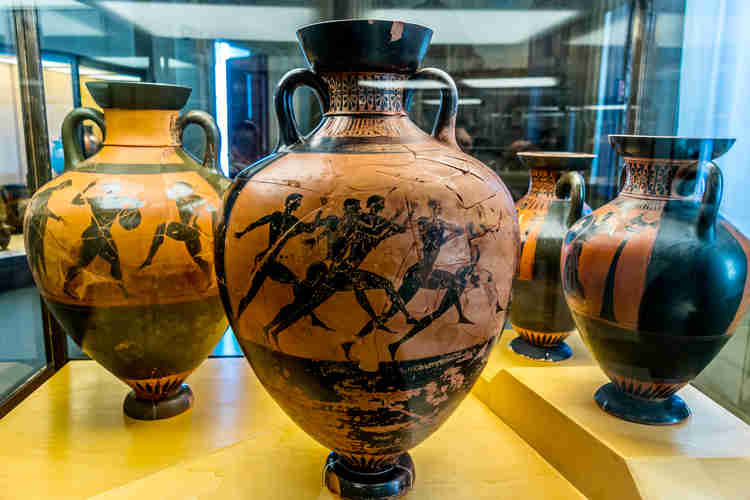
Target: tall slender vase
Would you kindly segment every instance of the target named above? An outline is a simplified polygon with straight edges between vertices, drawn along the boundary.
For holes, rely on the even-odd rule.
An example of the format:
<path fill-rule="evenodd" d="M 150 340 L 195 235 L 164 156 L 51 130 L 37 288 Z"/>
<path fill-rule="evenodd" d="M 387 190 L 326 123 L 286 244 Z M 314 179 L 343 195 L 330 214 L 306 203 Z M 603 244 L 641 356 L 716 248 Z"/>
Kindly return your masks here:
<path fill-rule="evenodd" d="M 32 198 L 25 219 L 25 241 L 29 265 L 46 304 L 69 335 L 81 349 L 132 388 L 124 403 L 125 413 L 134 418 L 151 420 L 173 416 L 191 407 L 193 394 L 183 380 L 206 358 L 226 329 L 213 267 L 213 233 L 222 194 L 230 182 L 215 171 L 219 137 L 215 123 L 208 114 L 194 110 L 178 116 L 190 93 L 190 88 L 168 85 L 125 82 L 99 82 L 86 84 L 103 113 L 90 108 L 76 108 L 64 120 L 62 134 L 65 153 L 65 172 L 40 188 Z M 95 121 L 106 135 L 102 150 L 92 157 L 84 160 L 75 131 L 84 119 Z M 181 132 L 192 122 L 203 128 L 208 138 L 203 166 L 181 149 Z"/>
<path fill-rule="evenodd" d="M 417 69 L 433 32 L 421 26 L 391 21 L 344 21 L 315 24 L 301 29 L 297 34 L 311 68 L 289 71 L 279 83 L 275 99 L 281 138 L 275 153 L 240 173 L 226 197 L 217 244 L 217 271 L 227 315 L 243 351 L 265 388 L 298 425 L 332 451 L 323 472 L 327 488 L 346 498 L 393 498 L 411 489 L 415 475 L 408 451 L 436 430 L 468 393 L 483 367 L 506 318 L 512 280 L 518 261 L 518 225 L 510 194 L 496 174 L 457 147 L 454 128 L 459 96 L 452 78 L 438 69 Z M 422 84 L 432 78 L 442 90 L 442 103 L 432 137 L 418 128 L 407 117 L 404 89 Z M 326 115 L 310 137 L 301 137 L 294 126 L 292 91 L 303 84 L 318 92 Z"/>
<path fill-rule="evenodd" d="M 592 211 L 585 203 L 585 182 L 579 171 L 587 170 L 595 156 L 583 153 L 547 152 L 521 152 L 517 156 L 530 170 L 529 192 L 516 203 L 521 233 L 521 257 L 519 273 L 513 283 L 513 302 L 509 319 L 518 336 L 509 345 L 518 354 L 535 360 L 554 362 L 565 360 L 572 355 L 571 348 L 563 341 L 576 330 L 562 291 L 559 265 L 562 242 L 569 227 L 584 215 Z"/>
<path fill-rule="evenodd" d="M 735 141 L 731 139 L 711 139 L 612 135 L 609 141 L 625 161 L 624 184 L 617 198 L 577 222 L 566 235 L 561 260 L 564 293 L 578 328 L 600 366 L 612 381 L 598 390 L 594 397 L 602 409 L 620 418 L 640 423 L 660 425 L 678 423 L 689 416 L 689 408 L 675 393 L 699 374 L 729 339 L 750 305 L 748 282 L 748 258 L 750 243 L 739 231 L 719 214 L 722 191 L 722 171 L 711 161 L 725 153 Z M 705 183 L 703 194 L 698 188 Z"/>

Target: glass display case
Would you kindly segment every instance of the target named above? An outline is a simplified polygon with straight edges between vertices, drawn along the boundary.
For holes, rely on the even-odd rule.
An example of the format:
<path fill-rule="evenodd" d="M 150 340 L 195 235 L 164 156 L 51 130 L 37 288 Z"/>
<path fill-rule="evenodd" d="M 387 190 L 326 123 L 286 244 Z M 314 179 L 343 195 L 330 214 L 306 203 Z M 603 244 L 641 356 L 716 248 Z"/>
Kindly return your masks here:
<path fill-rule="evenodd" d="M 16 0 L 0 5 L 0 79 L 6 123 L 0 145 L 0 414 L 19 412 L 32 393 L 97 362 L 100 349 L 69 330 L 129 329 L 128 313 L 154 325 L 157 313 L 136 309 L 107 323 L 77 302 L 87 286 L 93 299 L 128 302 L 145 280 L 187 283 L 222 299 L 230 325 L 210 354 L 213 370 L 194 374 L 212 411 L 242 397 L 211 384 L 249 358 L 260 382 L 249 372 L 229 384 L 263 386 L 305 431 L 330 424 L 284 381 L 299 374 L 298 386 L 322 376 L 315 392 L 342 399 L 316 355 L 330 349 L 329 371 L 373 373 L 389 363 L 414 363 L 381 382 L 397 392 L 427 388 L 398 385 L 421 369 L 420 348 L 431 360 L 472 347 L 489 308 L 503 337 L 490 341 L 479 369 L 456 368 L 456 378 L 436 384 L 426 401 L 406 400 L 404 408 L 435 405 L 435 428 L 455 407 L 444 387 L 473 377 L 456 401 L 471 393 L 586 496 L 600 498 L 597 488 L 568 473 L 510 405 L 493 400 L 506 389 L 535 412 L 533 403 L 507 388 L 514 369 L 546 369 L 550 380 L 566 380 L 572 368 L 586 366 L 637 400 L 661 405 L 679 390 L 690 390 L 691 420 L 699 411 L 729 411 L 743 437 L 750 419 L 750 343 L 745 282 L 750 223 L 744 167 L 750 132 L 746 114 L 750 67 L 743 56 L 750 5 L 741 0 L 456 0 L 174 1 L 138 0 Z M 164 217 L 151 226 L 141 201 L 113 208 L 111 182 L 125 183 L 126 166 L 147 164 L 168 177 L 144 181 L 139 200 L 152 188 L 166 197 L 157 203 Z M 136 411 L 147 412 L 196 368 L 174 367 L 168 377 L 153 373 L 121 378 L 150 403 Z M 346 467 L 367 467 L 334 454 L 324 466 L 328 489 L 347 497 L 362 478 Z M 396 209 L 392 191 L 405 199 L 432 182 L 454 190 L 459 208 L 478 215 L 462 219 L 428 193 Z M 227 181 L 210 181 L 215 202 L 191 180 L 174 181 L 178 156 L 191 169 L 213 169 Z M 173 278 L 144 274 L 154 258 L 178 254 L 197 268 Z M 47 185 L 63 190 L 75 162 L 93 177 L 72 183 L 68 202 L 92 212 L 70 218 Z M 673 258 L 666 221 L 694 219 L 704 222 L 669 231 L 705 242 Z M 333 20 L 361 20 L 349 38 L 321 28 L 323 42 L 299 28 Z M 153 346 L 157 340 L 138 331 L 110 346 L 117 357 Z M 642 408 L 610 398 L 597 394 L 599 406 L 625 419 L 639 421 Z M 398 48 L 382 54 L 369 30 L 383 20 L 397 21 L 389 35 Z M 76 320 L 61 320 L 40 269 L 64 284 L 59 296 Z M 364 166 L 399 179 L 385 195 L 371 186 Z M 700 361 L 684 361 L 695 337 L 718 342 Z M 412 484 L 413 465 L 399 458 L 388 484 Z M 171 352 L 188 351 L 197 343 L 177 336 L 175 323 L 165 329 Z M 238 414 L 201 413 L 202 425 L 232 426 Z M 483 212 L 502 213 L 514 203 L 513 228 L 490 223 Z M 361 414 L 355 429 L 409 426 L 403 421 L 369 421 Z M 488 255 L 515 253 L 497 242 L 506 237 L 517 241 L 519 254 L 485 264 Z M 455 185 L 448 169 L 482 179 L 476 186 Z M 640 348 L 634 345 L 672 327 L 671 340 Z M 378 120 L 388 114 L 407 117 L 415 128 L 399 128 Z M 652 355 L 660 366 L 695 364 L 688 375 L 646 365 Z M 138 252 L 139 274 L 129 281 L 125 254 Z M 111 242 L 144 229 L 150 234 L 128 247 Z M 192 451 L 142 469 L 150 474 L 198 452 Z M 97 242 L 75 247 L 57 243 L 74 233 Z M 440 323 L 440 332 L 417 349 L 416 335 Z M 76 493 L 95 495 L 124 483 L 103 483 Z M 433 30 L 416 47 L 410 25 Z M 661 424 L 687 419 L 687 406 L 662 418 Z M 349 200 L 324 181 L 349 182 Z M 54 251 L 65 255 L 51 274 L 44 267 Z M 636 340 L 602 347 L 627 329 Z M 346 233 L 360 243 L 337 248 L 335 237 Z M 122 171 L 98 171 L 98 164 L 121 164 Z M 196 322 L 195 338 L 216 325 Z M 428 147 L 415 139 L 432 133 L 436 142 Z M 414 444 L 424 436 L 412 430 L 404 440 Z M 216 441 L 228 446 L 241 438 L 220 436 Z M 395 175 L 388 161 L 410 166 Z M 200 270 L 211 276 L 212 285 L 200 285 Z M 197 311 L 190 306 L 174 317 L 185 318 Z M 412 237 L 399 255 L 397 239 Z M 164 299 L 167 294 L 153 285 L 152 296 Z M 398 405 L 383 405 L 381 420 Z M 376 262 L 376 247 L 390 256 Z M 243 224 L 229 220 L 240 210 Z M 273 353 L 254 351 L 261 343 Z M 471 482 L 464 492 L 479 493 Z"/>

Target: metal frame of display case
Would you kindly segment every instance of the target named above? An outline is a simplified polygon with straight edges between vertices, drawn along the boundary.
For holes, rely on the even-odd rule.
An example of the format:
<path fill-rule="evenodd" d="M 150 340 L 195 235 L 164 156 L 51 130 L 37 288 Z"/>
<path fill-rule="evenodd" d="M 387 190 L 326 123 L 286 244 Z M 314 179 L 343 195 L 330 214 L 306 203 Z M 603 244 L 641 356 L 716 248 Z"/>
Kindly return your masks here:
<path fill-rule="evenodd" d="M 37 9 L 29 8 L 20 8 L 11 10 L 21 91 L 21 108 L 28 166 L 27 183 L 32 193 L 52 178 L 46 118 L 46 111 Z M 654 15 L 653 0 L 631 0 L 631 14 L 626 43 L 625 80 L 624 96 L 627 107 L 623 117 L 623 130 L 633 134 L 639 130 L 638 104 L 641 100 L 648 48 L 654 37 Z M 67 338 L 42 301 L 42 318 L 47 365 L 34 374 L 4 400 L 0 402 L 0 418 L 6 414 L 59 369 L 68 362 Z M 141 73 L 133 68 L 121 68 L 80 56 L 72 56 L 72 76 L 74 91 L 74 105 L 80 105 L 80 89 L 77 69 L 80 64 L 131 74 L 140 74 L 146 81 L 148 72 Z M 360 17 L 361 11 L 353 2 L 333 0 L 327 4 L 326 13 L 331 18 L 343 18 Z M 59 54 L 67 58 L 70 54 Z"/>

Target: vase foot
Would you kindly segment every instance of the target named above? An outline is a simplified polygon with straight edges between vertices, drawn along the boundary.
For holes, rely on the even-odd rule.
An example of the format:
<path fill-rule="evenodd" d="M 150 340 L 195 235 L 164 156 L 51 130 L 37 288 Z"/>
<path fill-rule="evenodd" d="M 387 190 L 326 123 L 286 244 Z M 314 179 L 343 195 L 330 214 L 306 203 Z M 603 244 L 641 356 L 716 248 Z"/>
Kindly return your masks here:
<path fill-rule="evenodd" d="M 191 388 L 186 384 L 182 384 L 180 388 L 172 395 L 163 400 L 155 400 L 140 398 L 137 397 L 134 391 L 130 391 L 126 397 L 123 406 L 125 414 L 132 418 L 140 420 L 154 420 L 163 419 L 175 416 L 187 410 L 193 405 L 194 397 Z"/>
<path fill-rule="evenodd" d="M 356 500 L 375 499 L 391 499 L 403 496 L 412 488 L 414 481 L 414 464 L 409 454 L 405 453 L 401 455 L 395 465 L 381 472 L 373 473 L 361 473 L 346 467 L 338 454 L 331 452 L 327 458 L 324 470 L 324 484 L 332 492 L 346 499 Z"/>
<path fill-rule="evenodd" d="M 572 356 L 572 350 L 564 341 L 556 346 L 548 347 L 543 347 L 532 345 L 520 336 L 511 341 L 510 346 L 513 351 L 518 355 L 538 361 L 551 362 L 559 362 L 567 359 Z"/>
<path fill-rule="evenodd" d="M 594 399 L 603 410 L 612 415 L 625 420 L 646 425 L 671 425 L 679 423 L 686 419 L 690 414 L 690 410 L 684 400 L 677 395 L 673 395 L 661 401 L 652 401 L 634 398 L 619 390 L 611 381 L 599 388 L 594 395 Z"/>

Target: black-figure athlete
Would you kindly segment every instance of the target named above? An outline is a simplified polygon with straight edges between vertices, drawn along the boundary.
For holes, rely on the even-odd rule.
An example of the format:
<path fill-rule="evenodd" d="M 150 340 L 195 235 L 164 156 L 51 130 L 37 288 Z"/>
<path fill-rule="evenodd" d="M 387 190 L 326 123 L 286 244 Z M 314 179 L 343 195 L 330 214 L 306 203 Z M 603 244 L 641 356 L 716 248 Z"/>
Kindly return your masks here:
<path fill-rule="evenodd" d="M 472 245 L 471 241 L 484 235 L 490 231 L 485 228 L 478 234 L 473 233 L 473 225 L 469 224 L 469 244 L 471 256 L 469 264 L 458 269 L 455 274 L 445 273 L 449 276 L 440 276 L 440 283 L 432 283 L 428 282 L 424 288 L 435 289 L 447 289 L 438 308 L 418 321 L 406 335 L 387 346 L 393 360 L 399 347 L 428 327 L 436 320 L 448 311 L 451 307 L 455 307 L 459 317 L 459 323 L 474 324 L 464 316 L 460 299 L 470 281 L 474 287 L 479 286 L 480 277 L 474 273 L 480 257 L 480 252 L 478 246 Z M 431 281 L 438 270 L 434 270 L 430 278 Z M 430 288 L 430 285 L 439 285 L 439 288 Z"/>
<path fill-rule="evenodd" d="M 314 310 L 337 292 L 353 291 L 358 302 L 379 328 L 387 329 L 371 305 L 366 295 L 367 290 L 381 289 L 389 296 L 395 312 L 402 311 L 410 324 L 417 323 L 406 310 L 404 302 L 398 295 L 390 281 L 380 275 L 358 268 L 369 253 L 381 242 L 392 235 L 405 232 L 407 226 L 394 223 L 393 220 L 384 219 L 373 228 L 363 216 L 376 216 L 383 208 L 373 202 L 370 214 L 360 214 L 360 200 L 351 198 L 344 201 L 344 217 L 335 224 L 336 232 L 334 237 L 326 237 L 330 244 L 327 254 L 331 260 L 330 267 L 323 262 L 312 263 L 308 268 L 305 279 L 294 287 L 295 300 L 281 309 L 274 319 L 264 327 L 267 337 L 272 337 L 276 343 L 280 333 L 306 315 L 310 315 Z"/>
<path fill-rule="evenodd" d="M 302 233 L 312 233 L 320 224 L 320 211 L 314 222 L 304 223 L 293 214 L 300 206 L 303 196 L 298 193 L 293 193 L 286 198 L 284 211 L 277 211 L 249 224 L 244 230 L 235 233 L 235 238 L 241 238 L 247 233 L 257 228 L 265 225 L 269 225 L 269 242 L 267 248 L 258 253 L 254 258 L 255 266 L 264 261 L 254 276 L 248 291 L 239 303 L 236 317 L 239 318 L 260 290 L 265 280 L 269 278 L 280 283 L 294 285 L 299 281 L 290 269 L 275 259 L 286 241 L 292 237 Z M 268 258 L 263 261 L 270 250 L 275 250 Z M 279 241 L 283 235 L 285 240 Z"/>
<path fill-rule="evenodd" d="M 33 204 L 30 210 L 31 215 L 28 226 L 29 258 L 33 268 L 41 275 L 47 275 L 46 264 L 44 254 L 44 238 L 47 222 L 49 218 L 59 221 L 64 221 L 61 217 L 57 215 L 49 209 L 48 204 L 50 199 L 55 192 L 63 189 L 72 185 L 72 180 L 69 179 L 57 185 L 46 189 L 40 192 L 34 197 Z"/>
<path fill-rule="evenodd" d="M 428 205 L 432 211 L 432 217 L 418 217 L 417 226 L 421 244 L 421 260 L 409 267 L 397 292 L 404 304 L 410 302 L 421 288 L 436 290 L 449 288 L 455 276 L 450 272 L 433 268 L 443 245 L 464 233 L 464 229 L 440 218 L 441 209 L 438 202 L 434 200 L 429 200 Z M 370 320 L 356 335 L 357 339 L 363 337 L 370 333 L 376 325 Z M 399 311 L 393 306 L 380 317 L 382 322 L 394 316 Z M 347 342 L 341 345 L 347 356 L 354 342 Z M 464 314 L 459 310 L 459 323 L 472 323 L 462 315 Z"/>
<path fill-rule="evenodd" d="M 118 195 L 121 189 L 120 183 L 109 183 L 102 186 L 103 194 L 84 198 L 85 193 L 97 184 L 96 180 L 88 185 L 82 192 L 76 195 L 72 201 L 73 205 L 88 205 L 91 211 L 91 222 L 82 235 L 82 246 L 77 264 L 68 269 L 63 288 L 65 293 L 71 297 L 76 298 L 70 287 L 81 270 L 85 268 L 98 256 L 110 264 L 110 273 L 126 297 L 129 297 L 122 281 L 122 275 L 118 250 L 111 233 L 111 227 L 118 218 L 120 225 L 127 230 L 132 230 L 139 226 L 141 221 L 141 214 L 139 209 L 144 203 L 136 198 Z"/>
<path fill-rule="evenodd" d="M 202 249 L 200 238 L 202 232 L 197 222 L 199 215 L 206 210 L 210 214 L 212 223 L 211 232 L 215 228 L 217 215 L 216 208 L 211 205 L 202 197 L 195 193 L 193 186 L 185 182 L 179 181 L 170 186 L 166 190 L 167 197 L 175 201 L 178 211 L 179 221 L 161 223 L 156 229 L 148 256 L 138 269 L 142 269 L 150 265 L 158 250 L 167 237 L 184 243 L 187 250 L 194 261 L 206 275 L 210 275 L 210 263 L 199 256 Z"/>

